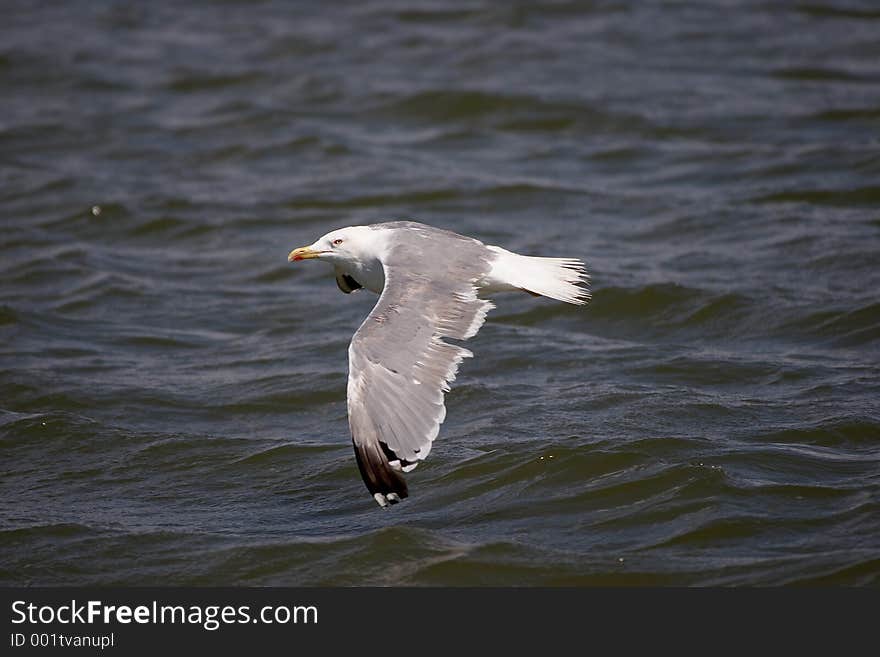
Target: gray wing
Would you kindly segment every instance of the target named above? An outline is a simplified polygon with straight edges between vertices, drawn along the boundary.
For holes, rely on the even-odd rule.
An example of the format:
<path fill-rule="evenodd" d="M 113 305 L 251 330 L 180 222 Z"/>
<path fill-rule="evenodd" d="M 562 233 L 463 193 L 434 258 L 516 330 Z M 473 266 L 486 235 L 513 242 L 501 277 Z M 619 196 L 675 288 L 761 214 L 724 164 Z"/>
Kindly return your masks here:
<path fill-rule="evenodd" d="M 445 418 L 444 394 L 455 377 L 460 360 L 473 355 L 465 348 L 444 342 L 443 338 L 465 340 L 476 334 L 493 304 L 477 297 L 476 282 L 489 271 L 492 254 L 481 242 L 451 233 L 408 223 L 404 230 L 393 230 L 392 247 L 385 263 L 385 286 L 377 304 L 353 337 L 349 349 L 348 412 L 357 461 L 368 489 L 380 505 L 396 502 L 408 494 L 401 471 L 409 471 L 427 456 Z"/>

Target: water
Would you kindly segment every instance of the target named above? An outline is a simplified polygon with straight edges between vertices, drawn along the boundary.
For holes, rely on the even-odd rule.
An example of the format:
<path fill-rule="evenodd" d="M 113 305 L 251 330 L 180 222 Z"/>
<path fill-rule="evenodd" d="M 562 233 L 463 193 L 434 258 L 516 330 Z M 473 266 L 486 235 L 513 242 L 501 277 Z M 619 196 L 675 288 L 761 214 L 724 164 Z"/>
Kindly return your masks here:
<path fill-rule="evenodd" d="M 593 2 L 424 4 L 386 2 L 292 6 L 288 3 L 6 3 L 0 35 L 0 451 L 0 584 L 514 585 L 744 585 L 880 583 L 880 51 L 880 14 L 872 2 L 813 3 Z M 409 476 L 411 499 L 385 512 L 376 507 L 361 482 L 349 442 L 345 403 L 348 341 L 376 297 L 340 294 L 328 270 L 313 263 L 287 264 L 286 253 L 336 227 L 399 218 L 428 222 L 524 253 L 584 258 L 594 276 L 594 301 L 584 309 L 517 295 L 501 296 L 447 400 L 449 415 L 429 460 Z"/>

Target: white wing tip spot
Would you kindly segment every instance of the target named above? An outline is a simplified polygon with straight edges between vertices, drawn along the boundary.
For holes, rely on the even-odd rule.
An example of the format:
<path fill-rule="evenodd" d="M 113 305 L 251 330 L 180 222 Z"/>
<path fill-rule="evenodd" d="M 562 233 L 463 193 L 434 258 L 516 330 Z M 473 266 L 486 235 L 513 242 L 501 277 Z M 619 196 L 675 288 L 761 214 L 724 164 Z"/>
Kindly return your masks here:
<path fill-rule="evenodd" d="M 383 508 L 387 508 L 391 504 L 395 504 L 401 501 L 401 499 L 397 493 L 391 492 L 386 495 L 381 493 L 375 493 L 373 496 L 378 505 Z"/>

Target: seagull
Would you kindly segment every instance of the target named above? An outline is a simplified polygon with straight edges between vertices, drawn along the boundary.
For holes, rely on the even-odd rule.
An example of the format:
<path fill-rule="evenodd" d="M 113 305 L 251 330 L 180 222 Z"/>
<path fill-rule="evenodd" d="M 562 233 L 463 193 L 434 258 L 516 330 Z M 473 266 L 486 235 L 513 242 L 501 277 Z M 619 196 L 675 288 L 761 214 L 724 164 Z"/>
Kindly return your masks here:
<path fill-rule="evenodd" d="M 411 221 L 396 221 L 336 229 L 309 245 L 289 252 L 288 263 L 310 259 L 325 261 L 333 267 L 338 288 L 346 294 L 365 289 L 379 295 L 378 302 L 355 333 L 350 343 L 347 400 L 349 423 L 357 463 L 367 489 L 381 508 L 399 502 L 409 494 L 404 476 L 428 456 L 446 415 L 444 398 L 462 360 L 473 356 L 469 350 L 444 340 L 467 340 L 477 333 L 494 304 L 477 295 L 505 291 L 521 291 L 581 306 L 590 299 L 589 278 L 584 263 L 578 259 L 523 256 L 463 235 Z"/>

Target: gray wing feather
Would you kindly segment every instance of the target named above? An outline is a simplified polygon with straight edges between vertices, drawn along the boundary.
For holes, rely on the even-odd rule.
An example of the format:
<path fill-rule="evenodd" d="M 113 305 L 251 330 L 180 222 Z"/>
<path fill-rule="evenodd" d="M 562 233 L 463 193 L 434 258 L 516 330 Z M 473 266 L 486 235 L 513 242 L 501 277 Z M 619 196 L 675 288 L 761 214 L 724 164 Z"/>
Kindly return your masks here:
<path fill-rule="evenodd" d="M 400 464 L 391 459 L 391 468 L 408 470 L 426 457 L 445 417 L 444 393 L 448 391 L 462 359 L 473 355 L 467 349 L 445 342 L 443 338 L 463 340 L 475 335 L 493 304 L 477 297 L 476 282 L 490 270 L 492 254 L 480 241 L 418 224 L 394 222 L 376 227 L 393 230 L 392 246 L 385 263 L 385 287 L 375 307 L 355 334 L 349 348 L 348 406 L 350 427 L 356 451 L 373 457 L 389 450 Z M 371 493 L 386 491 L 371 485 L 370 480 L 382 479 L 381 474 L 367 472 L 362 465 L 362 473 Z"/>

